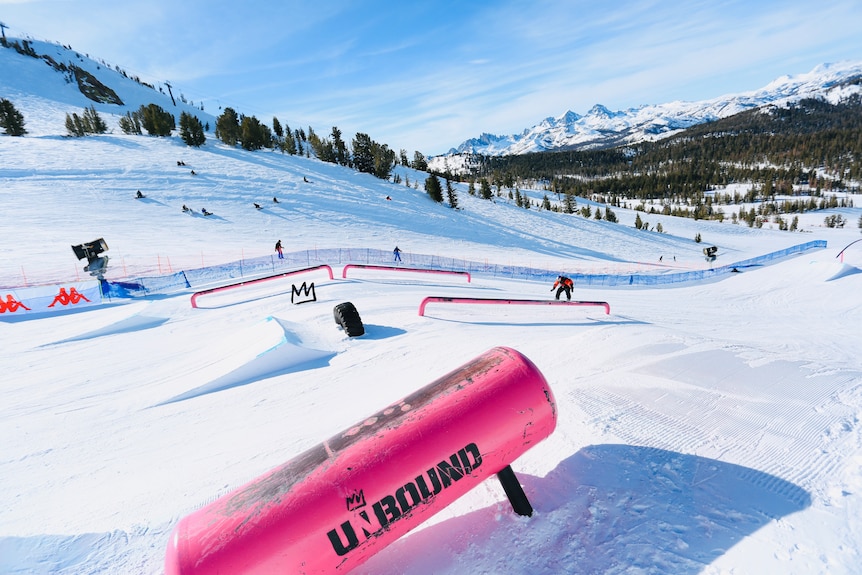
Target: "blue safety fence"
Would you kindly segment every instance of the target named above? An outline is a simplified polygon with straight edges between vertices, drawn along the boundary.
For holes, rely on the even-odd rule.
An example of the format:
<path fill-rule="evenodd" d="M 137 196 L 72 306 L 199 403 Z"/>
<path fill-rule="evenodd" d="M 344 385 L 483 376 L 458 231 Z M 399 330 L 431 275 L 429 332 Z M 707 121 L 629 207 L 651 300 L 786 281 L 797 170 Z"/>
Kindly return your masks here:
<path fill-rule="evenodd" d="M 284 253 L 283 260 L 274 255 L 245 259 L 224 264 L 180 271 L 169 275 L 138 278 L 121 282 L 103 281 L 103 295 L 117 297 L 126 297 L 153 294 L 163 294 L 227 283 L 231 281 L 267 276 L 293 270 L 322 265 L 364 264 L 369 265 L 397 265 L 391 251 L 368 248 L 327 248 Z M 567 274 L 580 286 L 613 287 L 646 286 L 662 286 L 707 280 L 745 268 L 764 265 L 808 250 L 827 248 L 827 241 L 817 240 L 742 261 L 709 269 L 683 272 L 662 271 L 628 274 L 593 274 L 572 272 Z M 521 266 L 496 264 L 434 255 L 402 252 L 400 265 L 423 269 L 441 269 L 467 272 L 476 277 L 487 277 L 536 281 L 553 281 L 561 271 Z"/>

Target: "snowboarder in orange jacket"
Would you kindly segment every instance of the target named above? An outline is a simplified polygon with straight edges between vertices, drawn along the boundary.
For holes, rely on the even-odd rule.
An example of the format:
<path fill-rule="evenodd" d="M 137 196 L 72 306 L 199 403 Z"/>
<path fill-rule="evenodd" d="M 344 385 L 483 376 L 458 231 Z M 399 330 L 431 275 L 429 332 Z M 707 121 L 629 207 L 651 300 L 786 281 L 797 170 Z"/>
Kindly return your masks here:
<path fill-rule="evenodd" d="M 569 278 L 565 276 L 559 275 L 550 291 L 552 291 L 557 288 L 556 299 L 559 300 L 561 295 L 565 290 L 566 296 L 568 301 L 571 301 L 571 295 L 573 287 L 573 281 Z"/>

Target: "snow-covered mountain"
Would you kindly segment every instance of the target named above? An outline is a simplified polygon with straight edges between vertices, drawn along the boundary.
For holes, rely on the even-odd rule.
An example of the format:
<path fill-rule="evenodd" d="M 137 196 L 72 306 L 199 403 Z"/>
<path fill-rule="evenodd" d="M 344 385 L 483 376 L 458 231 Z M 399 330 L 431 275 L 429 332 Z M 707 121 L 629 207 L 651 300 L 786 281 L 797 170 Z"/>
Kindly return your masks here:
<path fill-rule="evenodd" d="M 726 95 L 698 102 L 677 101 L 668 103 L 642 106 L 621 111 L 612 111 L 601 105 L 596 105 L 583 116 L 569 110 L 559 117 L 549 117 L 519 134 L 501 136 L 485 133 L 450 150 L 449 154 L 477 154 L 495 156 L 568 149 L 593 149 L 664 138 L 694 125 L 727 117 L 750 109 L 771 105 L 784 105 L 809 97 L 819 97 L 837 101 L 862 90 L 862 61 L 820 65 L 809 73 L 792 76 L 784 76 L 755 91 Z M 443 161 L 443 157 L 432 158 L 432 164 Z"/>
<path fill-rule="evenodd" d="M 57 126 L 63 126 L 66 113 L 81 113 L 83 108 L 92 106 L 100 113 L 119 117 L 149 104 L 155 104 L 174 115 L 176 122 L 183 111 L 197 117 L 202 123 L 214 128 L 215 116 L 184 97 L 180 89 L 171 87 L 168 82 L 161 84 L 149 84 L 129 75 L 120 67 L 78 52 L 68 46 L 40 41 L 19 39 L 9 37 L 5 48 L 0 45 L 0 68 L 2 75 L 0 96 L 13 102 L 26 101 L 31 110 L 25 113 L 26 129 L 31 133 L 51 133 L 57 131 Z M 112 129 L 116 129 L 114 118 L 106 118 Z"/>

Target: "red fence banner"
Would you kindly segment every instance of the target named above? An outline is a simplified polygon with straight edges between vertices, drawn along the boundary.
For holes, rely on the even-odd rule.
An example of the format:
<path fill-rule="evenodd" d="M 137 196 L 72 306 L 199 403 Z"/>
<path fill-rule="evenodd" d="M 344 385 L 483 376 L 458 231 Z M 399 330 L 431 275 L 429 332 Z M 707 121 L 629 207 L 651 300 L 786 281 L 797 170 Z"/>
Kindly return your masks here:
<path fill-rule="evenodd" d="M 87 281 L 85 282 L 72 282 L 60 285 L 40 286 L 23 288 L 5 289 L 0 288 L 0 319 L 28 314 L 57 312 L 100 304 L 103 301 L 99 281 Z"/>

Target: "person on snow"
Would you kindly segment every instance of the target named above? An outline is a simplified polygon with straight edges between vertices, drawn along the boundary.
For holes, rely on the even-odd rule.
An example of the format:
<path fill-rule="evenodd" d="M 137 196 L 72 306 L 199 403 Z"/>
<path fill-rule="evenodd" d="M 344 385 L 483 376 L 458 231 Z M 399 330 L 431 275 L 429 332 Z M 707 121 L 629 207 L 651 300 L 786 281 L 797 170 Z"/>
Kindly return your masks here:
<path fill-rule="evenodd" d="M 562 293 L 565 292 L 568 301 L 571 301 L 571 295 L 573 287 L 573 281 L 569 278 L 565 276 L 559 275 L 550 291 L 557 289 L 556 295 L 556 299 L 559 300 Z"/>
<path fill-rule="evenodd" d="M 401 250 L 396 246 L 393 251 L 394 255 L 394 261 L 399 262 L 401 261 L 401 255 L 400 257 Z"/>
<path fill-rule="evenodd" d="M 283 256 L 283 249 L 281 240 L 280 241 L 279 239 L 275 245 L 275 251 L 278 252 L 278 258 L 280 259 L 284 259 Z"/>
<path fill-rule="evenodd" d="M 141 199 L 145 197 L 139 189 L 136 193 L 136 197 L 137 199 Z"/>

